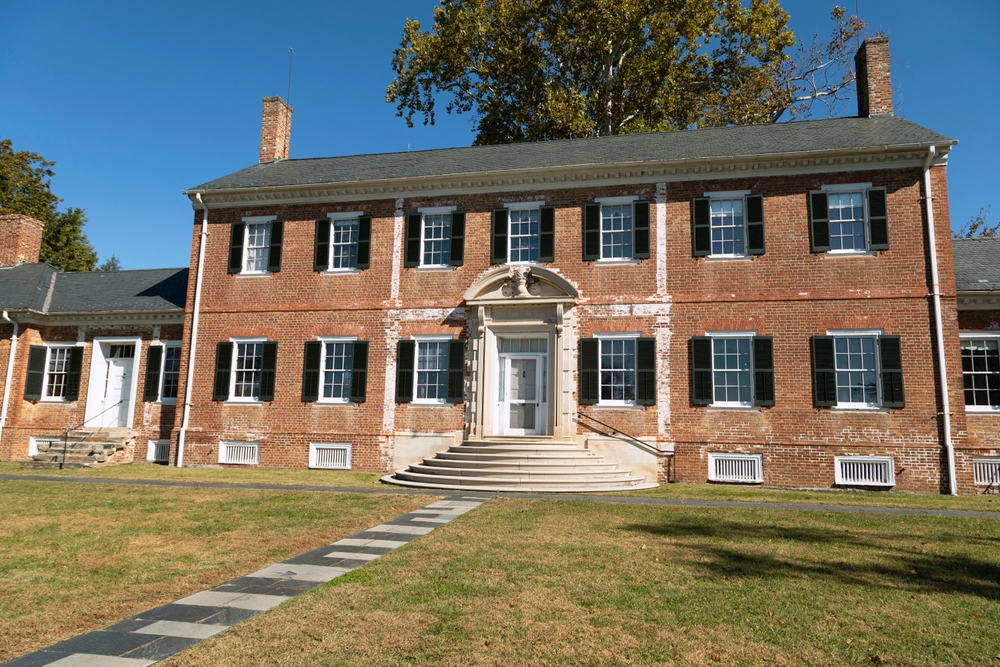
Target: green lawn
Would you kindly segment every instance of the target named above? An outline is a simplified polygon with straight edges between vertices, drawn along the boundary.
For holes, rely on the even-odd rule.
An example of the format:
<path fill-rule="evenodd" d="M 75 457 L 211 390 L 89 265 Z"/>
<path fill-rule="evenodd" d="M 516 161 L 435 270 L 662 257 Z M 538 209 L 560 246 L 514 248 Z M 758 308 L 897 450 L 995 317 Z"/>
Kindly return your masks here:
<path fill-rule="evenodd" d="M 430 496 L 351 494 L 219 489 L 0 481 L 0 663 L 70 637 L 105 626 L 139 612 L 184 597 L 371 526 L 433 501 Z M 126 469 L 107 468 L 99 473 Z"/>
<path fill-rule="evenodd" d="M 383 558 L 202 643 L 162 663 L 170 667 L 229 665 L 836 665 L 979 666 L 995 664 L 1000 645 L 1000 521 L 744 509 L 714 509 L 539 500 L 496 499 Z"/>

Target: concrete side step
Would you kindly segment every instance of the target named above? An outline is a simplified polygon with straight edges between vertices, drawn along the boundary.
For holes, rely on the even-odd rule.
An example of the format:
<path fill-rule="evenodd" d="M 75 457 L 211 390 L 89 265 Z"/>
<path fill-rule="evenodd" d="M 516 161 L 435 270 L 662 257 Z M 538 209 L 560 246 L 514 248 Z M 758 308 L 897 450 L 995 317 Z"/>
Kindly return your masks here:
<path fill-rule="evenodd" d="M 423 464 L 412 464 L 406 472 L 418 473 L 441 476 L 486 477 L 512 480 L 535 479 L 563 479 L 574 478 L 582 481 L 589 480 L 595 480 L 618 479 L 631 476 L 630 471 L 616 470 L 609 470 L 599 471 L 571 469 L 556 469 L 538 470 L 483 468 L 452 468 Z"/>
<path fill-rule="evenodd" d="M 544 489 L 549 487 L 562 488 L 566 487 L 585 488 L 594 491 L 604 491 L 616 488 L 626 488 L 646 482 L 644 478 L 631 476 L 628 472 L 619 478 L 607 480 L 593 479 L 589 476 L 568 476 L 562 479 L 539 479 L 533 477 L 530 479 L 492 477 L 469 477 L 454 475 L 431 475 L 415 472 L 411 469 L 398 471 L 391 477 L 401 480 L 428 483 L 437 483 L 453 485 L 460 487 L 474 486 L 495 489 L 516 489 L 527 486 L 536 489 Z"/>
<path fill-rule="evenodd" d="M 590 485 L 573 486 L 569 485 L 562 486 L 548 485 L 541 487 L 529 484 L 518 487 L 498 487 L 487 485 L 476 486 L 472 485 L 443 483 L 436 481 L 429 483 L 401 479 L 394 475 L 388 475 L 381 478 L 382 482 L 411 488 L 444 489 L 466 491 L 493 491 L 514 492 L 575 493 L 588 493 L 598 491 L 606 492 L 617 491 L 629 491 L 656 488 L 659 484 L 644 482 L 635 484 L 612 486 L 596 489 Z"/>

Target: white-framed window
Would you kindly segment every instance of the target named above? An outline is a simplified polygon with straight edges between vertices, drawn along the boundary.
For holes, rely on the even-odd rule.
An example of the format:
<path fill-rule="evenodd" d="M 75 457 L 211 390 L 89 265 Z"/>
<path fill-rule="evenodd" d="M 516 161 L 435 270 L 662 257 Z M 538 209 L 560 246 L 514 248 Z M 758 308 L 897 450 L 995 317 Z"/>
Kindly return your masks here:
<path fill-rule="evenodd" d="M 414 403 L 437 404 L 443 404 L 447 401 L 449 348 L 452 338 L 448 337 L 422 336 L 413 336 L 416 346 L 415 362 Z"/>
<path fill-rule="evenodd" d="M 352 445 L 348 443 L 310 443 L 309 458 L 309 468 L 318 469 L 334 469 L 349 470 L 351 466 Z"/>
<path fill-rule="evenodd" d="M 245 218 L 242 273 L 249 274 L 266 274 L 268 270 L 268 263 L 270 250 L 272 225 L 273 217 L 261 218 L 257 217 Z"/>
<path fill-rule="evenodd" d="M 70 369 L 70 359 L 72 351 L 77 345 L 62 345 L 44 344 L 47 352 L 43 384 L 42 401 L 50 401 L 59 402 L 65 400 L 67 385 Z"/>
<path fill-rule="evenodd" d="M 616 199 L 601 200 L 601 260 L 615 260 L 620 261 L 633 259 L 633 201 L 631 197 L 627 202 Z"/>
<path fill-rule="evenodd" d="M 233 338 L 233 359 L 229 400 L 235 402 L 255 402 L 259 400 L 263 358 L 263 345 L 267 342 L 265 338 Z"/>
<path fill-rule="evenodd" d="M 331 221 L 329 271 L 340 272 L 352 272 L 357 270 L 358 238 L 361 213 L 353 212 L 351 213 L 332 213 L 328 216 Z"/>
<path fill-rule="evenodd" d="M 357 337 L 346 337 L 330 338 L 324 337 L 320 339 L 322 343 L 320 389 L 319 397 L 317 402 L 330 403 L 348 403 L 350 399 L 354 343 Z"/>
<path fill-rule="evenodd" d="M 223 464 L 256 465 L 259 461 L 259 451 L 260 443 L 251 441 L 221 441 L 219 448 L 219 456 L 218 463 Z"/>
<path fill-rule="evenodd" d="M 169 461 L 170 441 L 165 439 L 149 439 L 147 449 L 147 461 L 155 463 L 165 463 Z"/>
<path fill-rule="evenodd" d="M 750 407 L 754 405 L 753 359 L 752 344 L 756 332 L 707 332 L 712 342 L 713 399 L 712 406 L 719 407 Z"/>
<path fill-rule="evenodd" d="M 449 267 L 450 256 L 452 215 L 451 210 L 431 209 L 424 209 L 422 213 L 420 267 Z"/>
<path fill-rule="evenodd" d="M 872 183 L 825 185 L 821 189 L 826 192 L 829 230 L 829 254 L 851 254 L 868 253 L 872 247 L 872 240 L 869 205 L 869 194 L 872 189 Z M 876 189 L 881 196 L 879 201 L 884 201 L 884 191 Z"/>
<path fill-rule="evenodd" d="M 711 240 L 711 256 L 726 257 L 746 257 L 746 231 L 744 209 L 744 199 L 740 198 L 712 198 L 710 202 Z"/>
<path fill-rule="evenodd" d="M 636 344 L 640 335 L 636 333 L 594 334 L 599 343 L 599 363 L 600 393 L 598 405 L 621 406 L 629 406 L 636 405 Z"/>
<path fill-rule="evenodd" d="M 509 204 L 506 207 L 508 211 L 508 264 L 534 264 L 539 262 L 540 240 L 540 202 Z"/>
<path fill-rule="evenodd" d="M 163 352 L 160 372 L 158 401 L 165 404 L 171 404 L 176 403 L 179 388 L 181 343 L 177 342 L 162 343 Z"/>
<path fill-rule="evenodd" d="M 1000 334 L 992 333 L 983 334 L 960 334 L 965 403 L 967 412 L 987 412 L 1000 411 Z"/>
<path fill-rule="evenodd" d="M 880 378 L 878 354 L 878 338 L 881 332 L 852 332 L 848 333 L 831 334 L 834 338 L 837 402 L 838 408 L 881 408 Z"/>

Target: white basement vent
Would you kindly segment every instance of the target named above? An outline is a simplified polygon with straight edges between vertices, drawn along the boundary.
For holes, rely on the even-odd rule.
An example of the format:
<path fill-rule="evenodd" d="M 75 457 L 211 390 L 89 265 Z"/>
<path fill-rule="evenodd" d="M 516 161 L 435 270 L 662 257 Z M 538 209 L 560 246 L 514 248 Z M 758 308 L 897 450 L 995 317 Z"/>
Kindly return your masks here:
<path fill-rule="evenodd" d="M 321 469 L 351 469 L 351 443 L 310 443 L 309 467 Z"/>
<path fill-rule="evenodd" d="M 974 458 L 973 461 L 975 485 L 989 485 L 1000 486 L 1000 458 Z"/>
<path fill-rule="evenodd" d="M 763 483 L 762 455 L 723 453 L 709 453 L 709 481 L 739 483 Z"/>
<path fill-rule="evenodd" d="M 835 456 L 835 482 L 839 485 L 864 486 L 883 486 L 888 487 L 894 485 L 894 461 L 892 457 L 867 456 Z"/>
<path fill-rule="evenodd" d="M 230 464 L 239 464 L 250 465 L 258 463 L 259 442 L 228 442 L 224 441 L 220 443 L 219 456 L 219 463 Z"/>
<path fill-rule="evenodd" d="M 147 460 L 156 463 L 163 463 L 168 462 L 169 456 L 170 440 L 148 440 Z"/>

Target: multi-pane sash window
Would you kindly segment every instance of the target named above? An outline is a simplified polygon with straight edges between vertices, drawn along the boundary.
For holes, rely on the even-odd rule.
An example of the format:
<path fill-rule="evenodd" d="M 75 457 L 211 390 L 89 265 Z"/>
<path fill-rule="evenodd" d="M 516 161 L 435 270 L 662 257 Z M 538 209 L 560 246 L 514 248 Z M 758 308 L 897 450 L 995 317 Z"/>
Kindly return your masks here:
<path fill-rule="evenodd" d="M 1000 410 L 1000 349 L 1000 338 L 981 338 L 979 339 L 962 339 L 961 346 L 965 400 L 966 407 Z"/>
<path fill-rule="evenodd" d="M 448 266 L 451 240 L 451 214 L 446 213 L 436 214 L 424 214 L 421 266 Z"/>
<path fill-rule="evenodd" d="M 46 375 L 45 392 L 45 398 L 64 398 L 66 390 L 70 358 L 72 348 L 54 348 L 49 348 L 49 356 Z"/>
<path fill-rule="evenodd" d="M 621 205 L 601 205 L 601 259 L 632 259 L 633 255 L 633 204 L 623 204 Z"/>
<path fill-rule="evenodd" d="M 878 386 L 878 370 L 876 354 L 876 338 L 872 336 L 851 337 L 841 336 L 834 339 L 837 400 L 838 406 L 855 406 L 876 407 L 880 406 Z"/>
<path fill-rule="evenodd" d="M 828 207 L 830 230 L 830 245 L 831 251 L 863 251 L 867 249 L 865 226 L 864 198 L 862 192 L 844 192 L 840 193 L 829 193 L 828 198 Z"/>
<path fill-rule="evenodd" d="M 178 344 L 164 347 L 162 379 L 161 399 L 177 399 L 180 371 L 180 358 L 181 348 Z"/>
<path fill-rule="evenodd" d="M 714 405 L 721 406 L 753 406 L 752 382 L 753 378 L 751 356 L 751 337 L 728 338 L 712 337 L 713 353 L 713 369 Z"/>
<path fill-rule="evenodd" d="M 271 241 L 271 222 L 246 224 L 246 237 L 244 259 L 244 273 L 262 273 L 267 271 L 268 265 L 268 257 Z"/>
<path fill-rule="evenodd" d="M 259 395 L 263 354 L 263 342 L 238 342 L 235 347 L 235 359 L 232 396 L 236 398 L 249 399 L 257 399 Z"/>
<path fill-rule="evenodd" d="M 510 246 L 509 257 L 509 263 L 539 263 L 539 209 L 510 209 L 509 214 L 509 242 Z"/>
<path fill-rule="evenodd" d="M 357 265 L 358 237 L 358 219 L 333 219 L 332 224 L 332 237 L 330 269 L 337 270 L 355 269 Z"/>
<path fill-rule="evenodd" d="M 448 384 L 448 365 L 449 341 L 417 341 L 416 368 L 416 390 L 415 399 L 419 401 L 442 402 L 446 399 Z"/>
<path fill-rule="evenodd" d="M 710 203 L 711 217 L 711 255 L 716 256 L 732 256 L 739 257 L 746 254 L 745 243 L 744 201 L 741 197 L 737 199 L 712 199 Z"/>
<path fill-rule="evenodd" d="M 634 404 L 636 396 L 635 374 L 636 366 L 636 339 L 600 339 L 600 402 L 615 404 Z"/>
<path fill-rule="evenodd" d="M 873 187 L 869 184 L 826 185 L 822 190 L 809 193 L 810 232 L 812 251 L 848 254 L 889 249 L 889 231 L 886 188 Z"/>
<path fill-rule="evenodd" d="M 353 362 L 353 342 L 348 341 L 326 342 L 324 348 L 322 398 L 337 402 L 346 402 L 350 400 L 351 382 L 351 373 Z"/>

